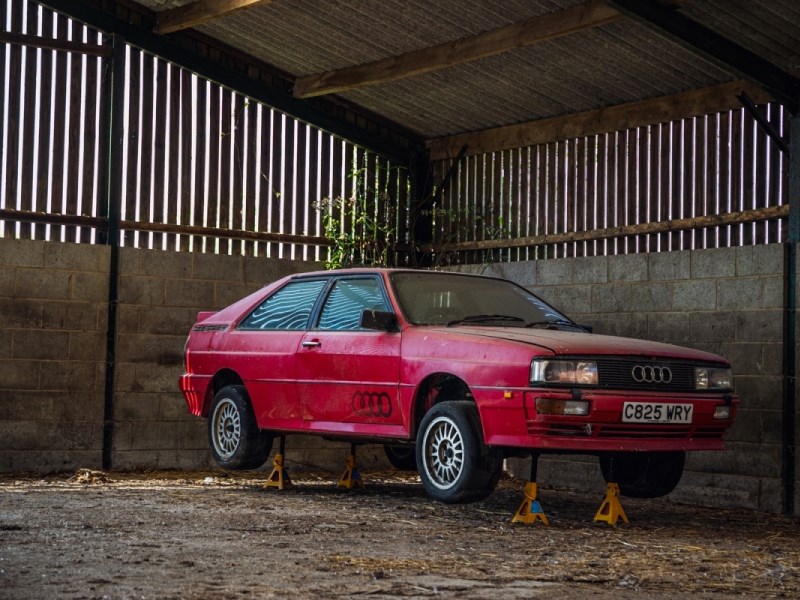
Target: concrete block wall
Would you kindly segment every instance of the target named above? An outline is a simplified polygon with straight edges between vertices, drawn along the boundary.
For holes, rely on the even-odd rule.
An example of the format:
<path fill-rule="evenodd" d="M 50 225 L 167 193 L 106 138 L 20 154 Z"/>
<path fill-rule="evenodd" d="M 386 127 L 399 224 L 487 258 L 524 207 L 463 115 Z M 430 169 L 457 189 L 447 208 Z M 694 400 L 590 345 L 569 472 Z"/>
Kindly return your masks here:
<path fill-rule="evenodd" d="M 0 471 L 29 472 L 68 470 L 80 467 L 99 467 L 102 462 L 102 434 L 105 378 L 109 250 L 103 247 L 53 244 L 37 241 L 0 239 Z"/>
<path fill-rule="evenodd" d="M 113 456 L 113 466 L 117 469 L 162 468 L 201 469 L 214 467 L 207 438 L 206 420 L 189 415 L 176 383 L 183 370 L 183 345 L 199 311 L 220 309 L 273 281 L 292 273 L 320 269 L 319 263 L 235 256 L 179 253 L 122 248 L 120 265 L 118 335 Z M 287 439 L 286 465 L 288 469 L 343 469 L 347 445 L 328 442 L 316 437 L 292 436 Z M 367 467 L 375 449 L 360 453 L 359 462 Z M 271 460 L 261 469 L 271 470 Z"/>
<path fill-rule="evenodd" d="M 0 472 L 48 472 L 102 467 L 110 251 L 107 247 L 20 240 L 0 239 Z M 176 381 L 183 370 L 183 346 L 198 311 L 219 309 L 285 275 L 322 268 L 318 263 L 260 258 L 164 252 L 123 248 L 120 254 L 112 464 L 114 469 L 213 468 L 206 435 L 206 420 L 188 415 Z M 291 469 L 341 469 L 349 446 L 312 437 L 294 436 L 287 441 L 287 466 Z M 359 464 L 387 466 L 378 447 L 359 453 Z"/>
<path fill-rule="evenodd" d="M 736 424 L 726 436 L 728 451 L 690 453 L 683 480 L 672 496 L 676 500 L 702 504 L 755 508 L 771 512 L 782 511 L 782 346 L 784 249 L 782 244 L 736 248 L 497 264 L 480 267 L 485 274 L 505 276 L 525 286 L 579 322 L 593 324 L 594 332 L 667 342 L 714 352 L 730 359 L 734 370 L 736 391 L 742 399 Z M 566 485 L 583 489 L 601 490 L 603 485 L 595 459 L 543 458 L 539 478 L 543 484 Z M 527 476 L 527 464 L 514 465 L 521 475 Z"/>

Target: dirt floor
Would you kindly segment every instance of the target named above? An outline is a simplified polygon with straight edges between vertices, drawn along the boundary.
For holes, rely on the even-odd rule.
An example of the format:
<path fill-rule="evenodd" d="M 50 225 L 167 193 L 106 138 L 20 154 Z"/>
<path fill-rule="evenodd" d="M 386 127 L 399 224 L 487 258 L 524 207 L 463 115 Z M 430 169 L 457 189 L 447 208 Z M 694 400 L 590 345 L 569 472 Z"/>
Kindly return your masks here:
<path fill-rule="evenodd" d="M 479 504 L 444 506 L 427 498 L 416 478 L 392 473 L 364 473 L 367 489 L 352 491 L 335 487 L 335 474 L 296 474 L 293 490 L 266 489 L 267 473 L 231 476 L 223 473 L 104 473 L 81 471 L 75 474 L 44 478 L 0 478 L 0 598 L 370 598 L 533 598 L 537 597 L 618 598 L 800 597 L 800 521 L 750 512 L 703 509 L 653 500 L 622 500 L 631 524 L 593 523 L 605 490 L 595 496 L 545 488 L 538 494 L 551 526 L 511 524 L 511 518 L 522 499 L 522 482 L 504 478 L 496 492 Z"/>

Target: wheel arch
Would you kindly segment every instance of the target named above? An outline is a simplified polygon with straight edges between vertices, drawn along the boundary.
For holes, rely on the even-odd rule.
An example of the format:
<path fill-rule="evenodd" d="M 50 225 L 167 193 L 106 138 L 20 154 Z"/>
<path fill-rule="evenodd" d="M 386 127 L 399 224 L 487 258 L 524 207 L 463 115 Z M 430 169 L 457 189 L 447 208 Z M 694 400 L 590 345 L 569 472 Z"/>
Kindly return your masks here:
<path fill-rule="evenodd" d="M 467 383 L 456 375 L 446 372 L 436 372 L 426 376 L 417 387 L 412 408 L 411 420 L 412 424 L 411 433 L 412 439 L 415 439 L 421 422 L 426 413 L 437 403 L 450 400 L 465 400 L 475 402 L 474 397 Z"/>
<path fill-rule="evenodd" d="M 203 406 L 202 416 L 208 418 L 212 400 L 218 391 L 224 387 L 230 385 L 245 385 L 242 379 L 234 370 L 225 368 L 216 373 L 207 387 L 204 399 Z"/>

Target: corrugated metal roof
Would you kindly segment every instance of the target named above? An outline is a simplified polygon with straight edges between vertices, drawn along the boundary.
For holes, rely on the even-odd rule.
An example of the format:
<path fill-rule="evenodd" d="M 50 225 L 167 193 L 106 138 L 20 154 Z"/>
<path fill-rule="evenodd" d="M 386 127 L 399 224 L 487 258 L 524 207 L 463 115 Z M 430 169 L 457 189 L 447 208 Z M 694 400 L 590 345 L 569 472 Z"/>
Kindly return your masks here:
<path fill-rule="evenodd" d="M 735 74 L 712 63 L 691 50 L 628 18 L 603 26 L 514 51 L 414 77 L 341 93 L 341 97 L 429 138 L 579 112 L 692 90 L 737 79 Z M 377 2 L 373 0 L 276 0 L 239 11 L 196 28 L 200 31 L 297 77 L 357 65 L 450 41 L 580 4 L 582 0 L 490 0 Z M 800 66 L 800 3 L 794 0 L 688 0 L 681 11 L 788 70 Z M 183 0 L 143 0 L 138 3 L 159 10 L 187 3 Z"/>

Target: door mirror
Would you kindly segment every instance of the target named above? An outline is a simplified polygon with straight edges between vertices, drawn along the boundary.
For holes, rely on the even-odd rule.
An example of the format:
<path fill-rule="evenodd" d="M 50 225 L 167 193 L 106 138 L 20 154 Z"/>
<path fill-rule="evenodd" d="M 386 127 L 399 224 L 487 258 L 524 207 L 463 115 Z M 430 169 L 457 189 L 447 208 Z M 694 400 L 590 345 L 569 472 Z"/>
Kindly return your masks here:
<path fill-rule="evenodd" d="M 385 311 L 364 309 L 362 312 L 360 326 L 363 329 L 382 331 L 392 331 L 396 330 L 397 324 L 397 320 L 394 313 Z"/>

